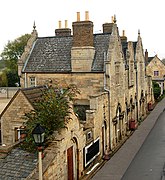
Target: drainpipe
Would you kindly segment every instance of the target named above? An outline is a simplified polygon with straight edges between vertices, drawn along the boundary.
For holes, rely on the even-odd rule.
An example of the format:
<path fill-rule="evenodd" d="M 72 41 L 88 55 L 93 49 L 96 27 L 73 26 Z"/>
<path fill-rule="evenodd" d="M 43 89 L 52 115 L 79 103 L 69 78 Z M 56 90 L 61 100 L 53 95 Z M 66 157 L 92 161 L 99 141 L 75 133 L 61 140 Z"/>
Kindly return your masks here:
<path fill-rule="evenodd" d="M 137 115 L 136 116 L 137 116 L 137 123 L 138 123 L 138 119 L 139 117 L 138 117 L 138 106 L 139 106 L 139 102 L 138 102 L 139 100 L 138 100 L 138 73 L 137 73 L 137 64 L 136 64 L 136 110 L 137 110 Z M 137 62 L 136 62 L 137 63 Z"/>
<path fill-rule="evenodd" d="M 25 72 L 25 80 L 24 85 L 26 89 L 27 87 L 27 74 Z"/>
<path fill-rule="evenodd" d="M 104 52 L 104 91 L 107 91 L 108 93 L 108 105 L 109 119 L 109 146 L 110 150 L 112 150 L 111 143 L 111 126 L 110 111 L 110 91 L 111 90 L 107 89 L 106 84 L 106 52 Z"/>

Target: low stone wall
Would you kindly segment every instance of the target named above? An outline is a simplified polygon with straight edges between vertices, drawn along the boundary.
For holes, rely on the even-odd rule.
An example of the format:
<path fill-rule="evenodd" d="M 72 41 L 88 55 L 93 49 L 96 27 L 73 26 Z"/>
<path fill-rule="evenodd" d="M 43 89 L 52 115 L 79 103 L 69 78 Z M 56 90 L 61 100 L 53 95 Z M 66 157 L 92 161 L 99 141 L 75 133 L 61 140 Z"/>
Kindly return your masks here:
<path fill-rule="evenodd" d="M 0 87 L 0 99 L 11 99 L 20 87 Z"/>

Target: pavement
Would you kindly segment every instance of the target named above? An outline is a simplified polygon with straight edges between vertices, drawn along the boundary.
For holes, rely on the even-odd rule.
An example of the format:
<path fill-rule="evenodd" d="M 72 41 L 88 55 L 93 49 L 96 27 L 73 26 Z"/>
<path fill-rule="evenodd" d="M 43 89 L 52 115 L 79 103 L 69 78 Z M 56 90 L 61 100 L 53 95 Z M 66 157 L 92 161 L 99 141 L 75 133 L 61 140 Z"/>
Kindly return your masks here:
<path fill-rule="evenodd" d="M 10 99 L 2 98 L 0 98 L 0 115 L 4 109 L 7 105 L 9 103 Z"/>
<path fill-rule="evenodd" d="M 147 117 L 140 125 L 138 128 L 130 137 L 121 147 L 112 157 L 109 161 L 107 161 L 103 167 L 90 179 L 95 180 L 121 180 L 123 176 L 130 164 L 142 145 L 149 133 L 153 127 L 159 116 L 163 111 L 165 108 L 165 97 L 163 100 L 156 105 L 154 109 L 150 113 Z"/>

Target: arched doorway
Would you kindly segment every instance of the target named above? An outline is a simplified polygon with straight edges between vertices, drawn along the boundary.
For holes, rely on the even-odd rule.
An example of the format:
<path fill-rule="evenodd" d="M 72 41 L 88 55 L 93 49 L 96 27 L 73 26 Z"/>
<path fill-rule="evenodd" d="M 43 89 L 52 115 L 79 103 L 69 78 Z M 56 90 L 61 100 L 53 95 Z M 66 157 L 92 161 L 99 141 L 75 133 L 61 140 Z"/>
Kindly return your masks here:
<path fill-rule="evenodd" d="M 72 144 L 74 144 L 69 148 L 67 150 L 67 164 L 68 176 L 68 180 L 78 180 L 79 178 L 79 155 L 78 142 L 76 137 L 74 137 L 70 140 L 72 140 Z"/>

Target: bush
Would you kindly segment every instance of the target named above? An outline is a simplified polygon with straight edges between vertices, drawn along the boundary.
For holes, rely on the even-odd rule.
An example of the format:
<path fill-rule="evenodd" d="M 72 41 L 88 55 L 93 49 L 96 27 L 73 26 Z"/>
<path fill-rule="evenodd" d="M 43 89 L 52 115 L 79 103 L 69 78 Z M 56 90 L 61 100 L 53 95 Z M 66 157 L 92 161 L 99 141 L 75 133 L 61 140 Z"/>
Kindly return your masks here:
<path fill-rule="evenodd" d="M 154 82 L 153 83 L 153 91 L 155 100 L 159 100 L 158 99 L 161 93 L 161 89 L 158 83 Z"/>

